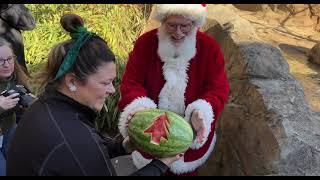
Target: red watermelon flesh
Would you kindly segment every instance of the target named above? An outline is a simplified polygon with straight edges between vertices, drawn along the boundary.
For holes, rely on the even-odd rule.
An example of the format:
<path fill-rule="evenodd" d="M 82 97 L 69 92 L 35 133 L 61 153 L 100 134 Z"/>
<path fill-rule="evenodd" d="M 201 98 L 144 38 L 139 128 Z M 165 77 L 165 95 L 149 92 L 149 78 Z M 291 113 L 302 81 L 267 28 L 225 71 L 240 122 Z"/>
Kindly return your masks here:
<path fill-rule="evenodd" d="M 170 126 L 167 114 L 165 113 L 164 113 L 157 117 L 156 117 L 152 124 L 143 132 L 146 133 L 150 133 L 151 135 L 151 139 L 150 143 L 157 145 L 159 145 L 161 138 L 163 138 L 166 140 L 168 140 L 169 133 L 168 129 Z"/>

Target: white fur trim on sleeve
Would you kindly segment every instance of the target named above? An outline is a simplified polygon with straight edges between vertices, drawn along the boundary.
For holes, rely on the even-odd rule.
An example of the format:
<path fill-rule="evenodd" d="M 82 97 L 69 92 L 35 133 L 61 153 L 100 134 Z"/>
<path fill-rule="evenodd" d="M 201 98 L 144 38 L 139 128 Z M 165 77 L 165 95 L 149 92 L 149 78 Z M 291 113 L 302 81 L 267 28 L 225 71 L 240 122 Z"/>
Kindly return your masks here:
<path fill-rule="evenodd" d="M 118 126 L 119 130 L 123 137 L 125 137 L 129 134 L 127 134 L 127 129 L 125 125 L 126 125 L 128 116 L 130 112 L 131 112 L 135 109 L 142 106 L 149 109 L 150 108 L 157 108 L 157 106 L 154 102 L 154 101 L 147 97 L 138 97 L 125 107 L 122 113 L 121 113 Z"/>
<path fill-rule="evenodd" d="M 206 101 L 202 99 L 198 99 L 187 106 L 185 113 L 185 118 L 187 122 L 191 123 L 190 120 L 192 112 L 197 109 L 202 111 L 202 112 L 204 116 L 204 124 L 206 128 L 204 134 L 204 141 L 201 143 L 199 142 L 197 138 L 196 137 L 190 148 L 193 149 L 198 149 L 204 145 L 207 140 L 209 134 L 211 130 L 211 124 L 214 120 L 214 115 L 212 106 Z"/>

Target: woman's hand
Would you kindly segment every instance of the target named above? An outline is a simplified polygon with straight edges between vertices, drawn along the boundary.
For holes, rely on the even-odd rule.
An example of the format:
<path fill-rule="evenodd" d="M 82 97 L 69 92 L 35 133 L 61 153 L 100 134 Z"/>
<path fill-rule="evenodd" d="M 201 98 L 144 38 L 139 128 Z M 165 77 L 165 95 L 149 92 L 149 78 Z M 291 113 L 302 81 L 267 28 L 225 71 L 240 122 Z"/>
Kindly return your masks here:
<path fill-rule="evenodd" d="M 18 103 L 20 99 L 16 96 L 19 96 L 19 93 L 15 93 L 11 95 L 6 97 L 2 96 L 0 96 L 0 107 L 5 110 L 9 110 L 15 107 Z"/>
<path fill-rule="evenodd" d="M 122 145 L 126 152 L 130 154 L 131 153 L 136 150 L 135 146 L 130 142 L 129 136 L 128 136 L 123 140 Z"/>
<path fill-rule="evenodd" d="M 207 128 L 204 125 L 204 121 L 203 112 L 200 110 L 194 110 L 192 113 L 191 119 L 191 123 L 194 131 L 195 131 L 196 137 L 198 139 L 199 143 L 203 143 L 204 137 L 205 128 Z"/>
<path fill-rule="evenodd" d="M 180 153 L 176 155 L 171 157 L 159 158 L 160 162 L 161 161 L 169 167 L 171 164 L 183 157 L 184 153 Z"/>

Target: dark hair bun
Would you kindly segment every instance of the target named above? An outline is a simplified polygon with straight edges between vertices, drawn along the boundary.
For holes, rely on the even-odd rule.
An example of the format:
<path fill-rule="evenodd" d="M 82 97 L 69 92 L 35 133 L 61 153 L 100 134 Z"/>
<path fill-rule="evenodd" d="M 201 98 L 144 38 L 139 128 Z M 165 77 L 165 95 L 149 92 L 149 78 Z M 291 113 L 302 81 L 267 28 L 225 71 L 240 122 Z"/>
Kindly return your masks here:
<path fill-rule="evenodd" d="M 84 26 L 84 22 L 82 18 L 79 16 L 75 14 L 66 14 L 61 17 L 60 22 L 63 28 L 67 31 L 71 33 L 74 33 L 77 27 L 82 26 Z"/>

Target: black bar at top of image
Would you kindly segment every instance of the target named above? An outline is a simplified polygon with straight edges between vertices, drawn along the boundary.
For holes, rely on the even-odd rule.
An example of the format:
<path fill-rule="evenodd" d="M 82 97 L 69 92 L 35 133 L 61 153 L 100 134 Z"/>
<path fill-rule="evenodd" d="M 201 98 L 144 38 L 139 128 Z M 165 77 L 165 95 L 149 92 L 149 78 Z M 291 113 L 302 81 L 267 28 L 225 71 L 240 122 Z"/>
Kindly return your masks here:
<path fill-rule="evenodd" d="M 11 4 L 9 3 L 20 4 L 156 4 L 169 3 L 188 4 L 192 4 L 196 3 L 207 4 L 316 4 L 320 2 L 320 0 L 201 0 L 203 1 L 197 0 L 144 0 L 1 0 L 2 4 L 6 3 Z"/>

